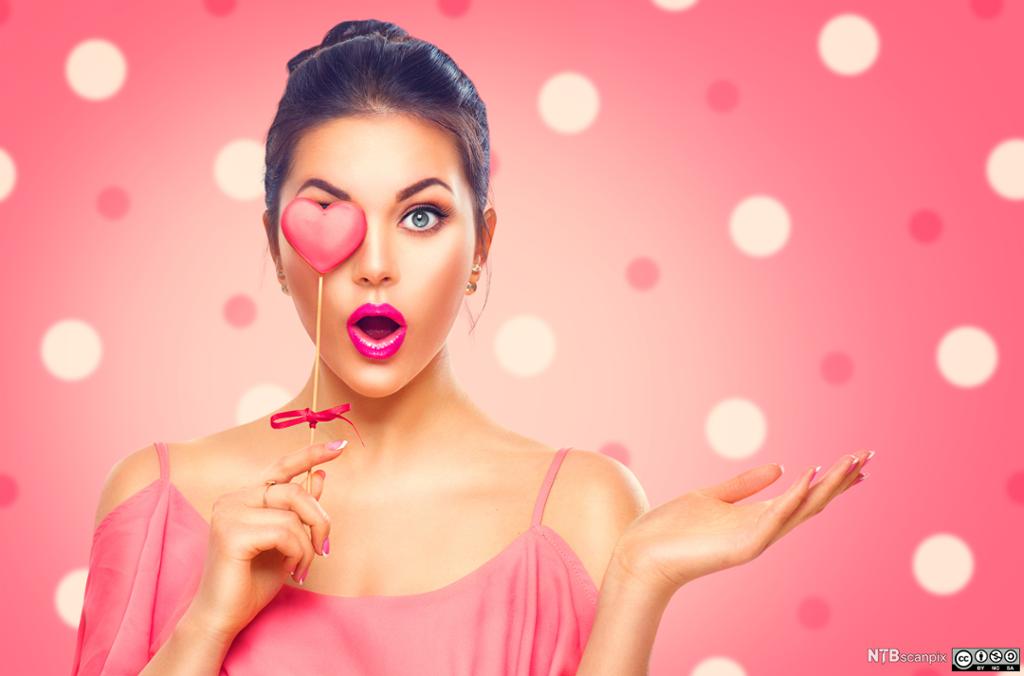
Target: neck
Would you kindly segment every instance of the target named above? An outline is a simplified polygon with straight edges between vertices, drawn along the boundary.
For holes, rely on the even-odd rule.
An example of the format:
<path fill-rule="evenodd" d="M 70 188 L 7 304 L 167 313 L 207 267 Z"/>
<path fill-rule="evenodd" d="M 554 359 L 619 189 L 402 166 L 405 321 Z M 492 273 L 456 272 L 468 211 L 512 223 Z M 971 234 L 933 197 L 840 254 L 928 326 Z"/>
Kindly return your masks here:
<path fill-rule="evenodd" d="M 313 403 L 314 373 L 312 369 L 305 385 L 294 399 L 277 410 L 311 408 L 317 411 L 348 402 L 352 408 L 343 415 L 353 424 L 339 418 L 317 424 L 313 443 L 335 439 L 347 439 L 346 453 L 353 467 L 388 469 L 406 466 L 416 457 L 456 442 L 475 424 L 487 423 L 488 419 L 459 387 L 454 378 L 448 349 L 445 345 L 420 373 L 398 390 L 382 396 L 363 395 L 348 385 L 321 361 L 315 407 Z M 294 434 L 296 448 L 309 443 L 309 426 L 303 422 L 288 428 L 273 430 L 276 435 Z"/>

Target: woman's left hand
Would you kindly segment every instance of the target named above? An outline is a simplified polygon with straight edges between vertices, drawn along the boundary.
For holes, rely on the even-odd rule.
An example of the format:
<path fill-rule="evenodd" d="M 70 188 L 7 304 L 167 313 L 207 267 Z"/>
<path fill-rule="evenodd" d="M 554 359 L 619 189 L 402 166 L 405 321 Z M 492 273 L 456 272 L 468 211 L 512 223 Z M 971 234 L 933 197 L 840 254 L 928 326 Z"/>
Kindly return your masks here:
<path fill-rule="evenodd" d="M 829 502 L 863 477 L 858 468 L 862 469 L 873 452 L 862 451 L 852 455 L 845 455 L 811 488 L 815 468 L 808 468 L 783 494 L 771 499 L 743 504 L 735 503 L 756 493 L 773 483 L 783 474 L 779 464 L 768 464 L 753 468 L 717 485 L 689 492 L 643 514 L 630 524 L 619 539 L 612 562 L 618 572 L 654 591 L 670 595 L 685 583 L 716 571 L 748 562 L 758 556 L 771 544 L 810 517 L 820 513 Z"/>

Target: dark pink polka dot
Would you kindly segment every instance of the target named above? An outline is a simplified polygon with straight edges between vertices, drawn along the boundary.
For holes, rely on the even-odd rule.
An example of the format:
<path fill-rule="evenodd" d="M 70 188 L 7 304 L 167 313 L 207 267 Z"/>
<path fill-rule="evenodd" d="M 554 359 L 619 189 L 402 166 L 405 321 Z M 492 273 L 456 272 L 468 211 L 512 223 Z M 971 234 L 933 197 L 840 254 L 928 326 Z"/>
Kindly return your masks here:
<path fill-rule="evenodd" d="M 493 176 L 497 173 L 499 166 L 499 159 L 497 154 L 492 149 L 491 151 L 490 166 L 489 175 Z"/>
<path fill-rule="evenodd" d="M 470 0 L 438 0 L 438 7 L 443 15 L 454 18 L 463 16 L 468 10 L 471 4 Z"/>
<path fill-rule="evenodd" d="M 614 442 L 610 442 L 603 445 L 599 450 L 600 453 L 613 458 L 621 462 L 626 466 L 630 466 L 630 455 L 628 450 L 624 445 Z"/>
<path fill-rule="evenodd" d="M 738 89 L 732 82 L 725 80 L 720 80 L 711 84 L 707 91 L 707 102 L 712 109 L 719 112 L 727 112 L 735 108 L 738 102 L 739 94 Z"/>
<path fill-rule="evenodd" d="M 992 18 L 1000 14 L 1003 4 L 1002 0 L 971 0 L 971 8 L 978 17 L 983 18 Z"/>
<path fill-rule="evenodd" d="M 911 236 L 916 240 L 923 243 L 928 243 L 936 240 L 940 236 L 942 229 L 942 221 L 938 214 L 933 211 L 926 209 L 922 209 L 912 214 L 909 225 Z"/>
<path fill-rule="evenodd" d="M 7 507 L 14 503 L 18 496 L 18 486 L 16 481 L 11 476 L 4 474 L 0 474 L 0 507 Z"/>
<path fill-rule="evenodd" d="M 256 314 L 256 308 L 255 304 L 250 297 L 244 294 L 236 294 L 225 303 L 223 312 L 226 320 L 230 325 L 241 328 L 249 325 L 254 321 Z"/>
<path fill-rule="evenodd" d="M 112 220 L 116 220 L 122 218 L 128 211 L 130 204 L 130 200 L 128 194 L 121 187 L 111 186 L 101 191 L 97 198 L 97 209 L 100 214 Z"/>
<path fill-rule="evenodd" d="M 235 0 L 204 0 L 204 5 L 208 12 L 215 16 L 226 16 L 234 11 L 236 4 Z"/>
<path fill-rule="evenodd" d="M 798 620 L 803 626 L 814 629 L 824 627 L 828 622 L 830 615 L 829 607 L 826 601 L 819 597 L 806 597 L 799 605 L 798 610 Z"/>
<path fill-rule="evenodd" d="M 1024 471 L 1018 471 L 1010 476 L 1006 486 L 1009 497 L 1014 501 L 1020 504 L 1024 505 Z"/>
<path fill-rule="evenodd" d="M 655 261 L 647 257 L 638 257 L 631 261 L 627 267 L 626 276 L 629 283 L 633 288 L 640 290 L 645 290 L 649 289 L 655 285 L 659 278 L 659 268 Z"/>
<path fill-rule="evenodd" d="M 823 379 L 830 384 L 840 384 L 845 383 L 850 380 L 853 372 L 853 363 L 851 358 L 843 352 L 830 352 L 821 360 L 821 374 Z"/>
<path fill-rule="evenodd" d="M 8 0 L 0 0 L 0 24 L 6 23 L 10 15 L 10 6 Z"/>

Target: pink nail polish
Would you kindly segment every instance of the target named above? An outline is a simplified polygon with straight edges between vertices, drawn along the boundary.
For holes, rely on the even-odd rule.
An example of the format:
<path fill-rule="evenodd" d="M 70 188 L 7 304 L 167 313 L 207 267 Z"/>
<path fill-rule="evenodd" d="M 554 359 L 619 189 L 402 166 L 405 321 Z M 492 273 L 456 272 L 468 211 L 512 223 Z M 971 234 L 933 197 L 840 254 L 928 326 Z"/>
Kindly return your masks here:
<path fill-rule="evenodd" d="M 323 554 L 325 557 L 329 555 L 329 540 L 326 536 L 325 538 L 322 545 L 322 550 Z"/>
<path fill-rule="evenodd" d="M 819 466 L 816 466 L 813 473 L 811 474 L 810 481 L 814 482 L 813 481 L 815 477 L 820 470 L 821 469 L 821 465 L 817 465 Z"/>
<path fill-rule="evenodd" d="M 855 470 L 859 465 L 859 460 L 856 455 L 851 455 L 853 461 L 847 471 L 847 475 Z"/>
<path fill-rule="evenodd" d="M 863 482 L 871 474 L 867 473 L 864 473 L 864 474 L 853 482 L 852 482 L 851 486 L 859 484 Z"/>

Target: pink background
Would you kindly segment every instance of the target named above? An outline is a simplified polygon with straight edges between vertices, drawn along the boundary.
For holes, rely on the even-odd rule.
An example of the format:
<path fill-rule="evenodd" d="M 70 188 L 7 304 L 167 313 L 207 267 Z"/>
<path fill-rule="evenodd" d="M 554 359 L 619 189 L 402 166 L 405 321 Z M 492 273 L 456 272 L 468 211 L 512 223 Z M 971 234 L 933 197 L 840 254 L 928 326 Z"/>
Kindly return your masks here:
<path fill-rule="evenodd" d="M 263 199 L 233 200 L 214 181 L 214 157 L 234 138 L 264 140 L 286 77 L 285 61 L 344 19 L 389 19 L 446 50 L 475 81 L 490 112 L 498 222 L 488 303 L 473 336 L 461 318 L 450 340 L 459 380 L 497 420 L 541 441 L 610 453 L 633 468 L 654 505 L 764 462 L 785 463 L 785 486 L 806 466 L 833 462 L 843 452 L 874 449 L 869 478 L 748 565 L 705 578 L 679 590 L 663 618 L 652 656 L 651 674 L 945 673 L 950 668 L 866 664 L 868 647 L 949 653 L 952 646 L 1022 646 L 1024 475 L 1024 321 L 1024 202 L 997 194 L 986 175 L 986 161 L 999 143 L 1024 137 L 1024 6 L 995 0 L 750 2 L 703 0 L 687 11 L 667 12 L 651 2 L 163 2 L 0 2 L 0 146 L 17 165 L 17 184 L 1 202 L 5 425 L 0 481 L 3 599 L 0 640 L 6 673 L 66 673 L 75 647 L 74 589 L 87 565 L 94 509 L 104 477 L 116 459 L 154 440 L 185 440 L 231 426 L 243 391 L 265 382 L 294 392 L 309 374 L 313 347 L 276 282 L 260 220 Z M 114 42 L 128 61 L 127 79 L 118 94 L 98 102 L 77 96 L 64 74 L 74 45 L 94 36 Z M 744 199 L 762 193 L 779 200 L 792 218 L 789 240 L 773 257 L 749 257 L 730 239 L 730 214 Z M 52 376 L 39 355 L 46 330 L 66 317 L 88 322 L 102 338 L 102 361 L 88 377 L 71 382 Z M 825 67 L 817 40 L 827 21 L 849 11 L 870 20 L 881 41 L 877 60 L 860 76 L 842 76 Z M 495 338 L 504 321 L 527 313 L 544 319 L 558 340 L 554 361 L 536 376 L 516 377 L 496 359 Z M 559 134 L 537 112 L 541 86 L 563 70 L 586 75 L 601 95 L 597 118 L 579 134 Z M 998 347 L 998 364 L 984 383 L 962 388 L 943 376 L 935 355 L 945 334 L 966 324 L 982 329 Z M 705 429 L 712 408 L 732 396 L 751 400 L 766 417 L 767 435 L 753 454 L 737 460 L 718 452 Z M 960 538 L 973 556 L 973 574 L 955 594 L 932 594 L 914 576 L 915 549 L 940 532 Z M 468 301 L 475 317 L 487 292 L 482 289 Z M 742 672 L 715 667 L 724 656 Z"/>

